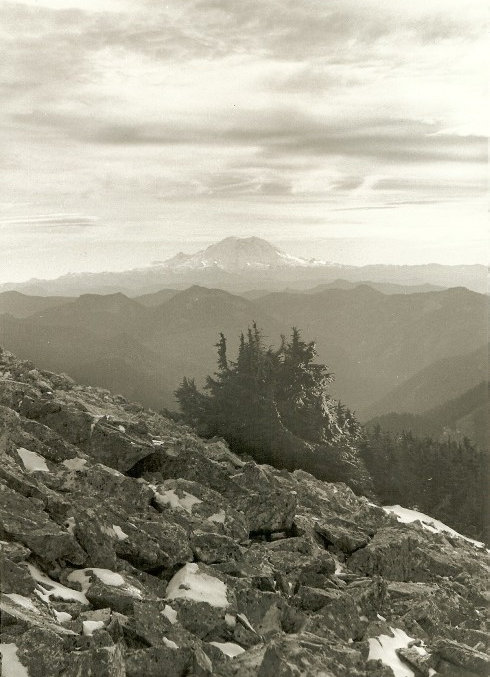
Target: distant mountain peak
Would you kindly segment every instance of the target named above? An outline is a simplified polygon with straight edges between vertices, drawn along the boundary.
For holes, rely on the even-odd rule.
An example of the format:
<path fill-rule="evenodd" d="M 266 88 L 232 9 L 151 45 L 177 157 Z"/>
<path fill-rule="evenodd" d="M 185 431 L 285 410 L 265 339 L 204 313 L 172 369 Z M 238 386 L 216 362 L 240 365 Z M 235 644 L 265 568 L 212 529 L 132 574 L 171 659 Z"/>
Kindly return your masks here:
<path fill-rule="evenodd" d="M 272 269 L 297 266 L 304 267 L 324 265 L 324 261 L 308 260 L 290 255 L 264 239 L 254 236 L 243 238 L 230 236 L 217 243 L 211 245 L 193 255 L 180 252 L 175 256 L 163 262 L 162 266 L 174 270 L 186 270 L 210 268 L 215 268 L 230 272 L 258 269 Z"/>

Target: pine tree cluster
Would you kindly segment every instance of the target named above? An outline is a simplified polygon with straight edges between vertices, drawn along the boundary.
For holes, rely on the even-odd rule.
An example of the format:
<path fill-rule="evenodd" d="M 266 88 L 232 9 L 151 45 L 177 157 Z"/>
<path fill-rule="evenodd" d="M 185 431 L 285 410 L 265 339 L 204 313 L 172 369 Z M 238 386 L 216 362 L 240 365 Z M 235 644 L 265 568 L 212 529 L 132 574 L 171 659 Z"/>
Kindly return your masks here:
<path fill-rule="evenodd" d="M 184 378 L 176 393 L 185 420 L 196 427 L 206 437 L 219 436 L 224 437 L 235 451 L 249 454 L 259 461 L 290 469 L 302 468 L 330 481 L 345 481 L 358 490 L 369 490 L 369 477 L 355 449 L 362 429 L 351 411 L 328 394 L 328 386 L 334 379 L 326 366 L 315 362 L 316 354 L 314 342 L 305 342 L 297 328 L 293 328 L 289 338 L 282 336 L 279 348 L 266 345 L 261 331 L 254 323 L 246 334 L 241 334 L 236 361 L 228 358 L 227 341 L 222 333 L 217 345 L 218 369 L 214 376 L 208 376 L 203 392 L 199 391 L 193 379 Z"/>

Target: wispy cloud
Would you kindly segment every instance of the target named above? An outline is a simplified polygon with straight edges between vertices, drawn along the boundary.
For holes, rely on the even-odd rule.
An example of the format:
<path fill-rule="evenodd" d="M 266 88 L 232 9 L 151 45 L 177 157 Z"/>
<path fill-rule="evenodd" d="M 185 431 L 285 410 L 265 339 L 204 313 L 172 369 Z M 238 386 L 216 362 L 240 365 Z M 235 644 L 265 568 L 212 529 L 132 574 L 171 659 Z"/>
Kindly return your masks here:
<path fill-rule="evenodd" d="M 96 226 L 98 219 L 77 214 L 49 214 L 35 215 L 12 218 L 0 218 L 0 228 L 19 229 L 43 232 L 61 231 L 75 229 L 81 229 L 90 228 Z"/>

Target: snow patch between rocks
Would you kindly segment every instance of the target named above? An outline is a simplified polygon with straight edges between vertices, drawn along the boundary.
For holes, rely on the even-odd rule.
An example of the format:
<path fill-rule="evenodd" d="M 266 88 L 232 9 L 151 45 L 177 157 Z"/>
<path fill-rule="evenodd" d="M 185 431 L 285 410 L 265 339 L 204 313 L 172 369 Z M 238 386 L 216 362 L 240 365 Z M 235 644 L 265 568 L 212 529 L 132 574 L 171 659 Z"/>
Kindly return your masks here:
<path fill-rule="evenodd" d="M 194 563 L 189 563 L 177 572 L 167 585 L 166 595 L 168 599 L 187 599 L 199 602 L 205 602 L 214 607 L 221 608 L 225 608 L 229 606 L 227 598 L 227 585 L 220 580 L 200 571 L 198 565 Z"/>
<path fill-rule="evenodd" d="M 50 604 L 51 598 L 69 601 L 76 601 L 88 606 L 89 603 L 84 593 L 67 587 L 51 579 L 32 564 L 27 564 L 29 570 L 32 577 L 38 584 L 38 588 L 35 592 L 44 602 Z"/>
<path fill-rule="evenodd" d="M 123 531 L 120 526 L 116 525 L 113 525 L 112 528 L 116 536 L 119 541 L 123 541 L 127 539 L 128 535 L 124 532 Z"/>
<path fill-rule="evenodd" d="M 173 489 L 171 489 L 161 493 L 157 492 L 155 496 L 156 501 L 161 505 L 169 505 L 173 508 L 182 508 L 190 514 L 192 514 L 192 509 L 194 505 L 202 503 L 200 499 L 185 491 L 183 491 L 184 496 L 182 498 L 177 495 Z"/>
<path fill-rule="evenodd" d="M 15 603 L 24 608 L 31 610 L 37 614 L 41 613 L 30 599 L 22 595 L 14 593 L 4 593 L 3 596 L 11 599 Z"/>
<path fill-rule="evenodd" d="M 66 459 L 63 462 L 63 464 L 67 469 L 75 471 L 80 471 L 85 469 L 84 467 L 88 460 L 77 457 L 74 457 L 76 458 Z"/>
<path fill-rule="evenodd" d="M 405 508 L 399 505 L 393 505 L 391 506 L 383 506 L 384 512 L 395 514 L 399 522 L 404 523 L 411 523 L 416 521 L 420 521 L 424 529 L 436 533 L 446 533 L 452 536 L 463 539 L 468 542 L 480 548 L 484 547 L 483 543 L 470 538 L 459 533 L 450 527 L 438 520 L 416 510 Z"/>
<path fill-rule="evenodd" d="M 161 613 L 168 619 L 171 624 L 175 624 L 177 621 L 177 611 L 174 610 L 171 606 L 167 605 L 166 605 Z"/>
<path fill-rule="evenodd" d="M 226 518 L 226 514 L 224 510 L 223 509 L 218 512 L 211 515 L 207 518 L 207 521 L 215 523 L 219 523 L 224 524 Z"/>
<path fill-rule="evenodd" d="M 26 668 L 20 661 L 17 656 L 18 647 L 13 643 L 0 643 L 0 652 L 2 656 L 2 677 L 29 677 L 29 674 Z"/>
<path fill-rule="evenodd" d="M 369 638 L 369 653 L 368 660 L 376 660 L 380 659 L 382 663 L 389 666 L 393 671 L 395 677 L 414 677 L 414 671 L 401 661 L 396 652 L 396 649 L 407 648 L 412 640 L 403 630 L 395 628 L 390 628 L 393 634 L 393 636 L 383 634 L 374 638 Z"/>
<path fill-rule="evenodd" d="M 210 644 L 216 647 L 226 655 L 232 658 L 237 656 L 245 652 L 243 648 L 237 644 L 230 642 L 226 642 L 222 643 L 218 642 L 210 642 Z"/>
<path fill-rule="evenodd" d="M 179 648 L 179 646 L 173 641 L 165 637 L 163 637 L 163 643 L 169 648 L 174 649 L 174 650 Z"/>
<path fill-rule="evenodd" d="M 42 472 L 50 472 L 44 458 L 40 455 L 35 452 L 30 451 L 21 447 L 16 450 L 21 459 L 25 468 L 29 472 L 33 472 L 37 471 Z"/>
<path fill-rule="evenodd" d="M 104 622 L 102 621 L 87 620 L 82 622 L 83 630 L 83 635 L 88 636 L 92 636 L 95 630 L 100 629 L 104 627 Z"/>
<path fill-rule="evenodd" d="M 94 574 L 103 584 L 113 587 L 122 587 L 126 592 L 134 597 L 141 597 L 141 592 L 135 587 L 127 583 L 123 577 L 118 573 L 107 569 L 97 568 L 86 568 L 88 569 L 75 570 L 68 575 L 68 581 L 80 584 L 83 593 L 87 592 L 90 586 L 91 580 L 90 574 Z"/>
<path fill-rule="evenodd" d="M 59 623 L 62 623 L 67 622 L 72 620 L 72 615 L 66 612 L 59 612 L 54 609 L 53 608 L 53 613 L 56 619 Z"/>

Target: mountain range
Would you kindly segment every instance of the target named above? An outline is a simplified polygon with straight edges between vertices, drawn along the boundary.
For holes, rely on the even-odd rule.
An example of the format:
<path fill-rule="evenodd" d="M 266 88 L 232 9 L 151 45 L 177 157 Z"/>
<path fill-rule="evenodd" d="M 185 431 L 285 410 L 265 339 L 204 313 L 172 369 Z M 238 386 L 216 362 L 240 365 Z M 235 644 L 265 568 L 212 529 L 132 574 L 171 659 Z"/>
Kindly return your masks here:
<path fill-rule="evenodd" d="M 374 283 L 420 286 L 433 285 L 444 287 L 464 286 L 480 293 L 487 293 L 487 268 L 481 265 L 463 265 L 451 266 L 436 264 L 406 266 L 384 265 L 353 266 L 292 256 L 266 241 L 258 237 L 243 238 L 229 237 L 194 254 L 180 253 L 169 259 L 141 268 L 118 272 L 82 273 L 71 273 L 52 280 L 31 279 L 25 282 L 0 284 L 0 291 L 16 290 L 31 295 L 77 296 L 84 293 L 94 293 L 105 294 L 122 292 L 129 296 L 136 296 L 156 292 L 166 287 L 183 289 L 194 284 L 210 287 L 216 287 L 236 293 L 251 289 L 280 290 L 287 286 L 298 290 L 302 290 L 329 283 L 341 278 L 350 282 L 369 280 Z"/>
<path fill-rule="evenodd" d="M 329 287 L 305 293 L 288 291 L 262 294 L 255 298 L 246 298 L 223 290 L 192 286 L 184 290 L 164 289 L 154 294 L 132 299 L 121 293 L 106 295 L 86 294 L 76 298 L 31 297 L 13 292 L 0 293 L 0 344 L 45 368 L 65 372 L 82 382 L 108 388 L 157 409 L 162 407 L 175 408 L 173 392 L 184 375 L 196 377 L 198 383 L 215 370 L 216 343 L 220 330 L 228 337 L 232 356 L 240 333 L 254 321 L 261 327 L 271 344 L 277 345 L 281 335 L 298 325 L 306 339 L 315 339 L 319 357 L 337 376 L 330 390 L 365 420 L 393 412 L 423 414 L 487 381 L 488 345 L 486 321 L 488 302 L 487 296 L 461 288 L 413 293 L 382 293 L 367 284 L 342 289 Z"/>

